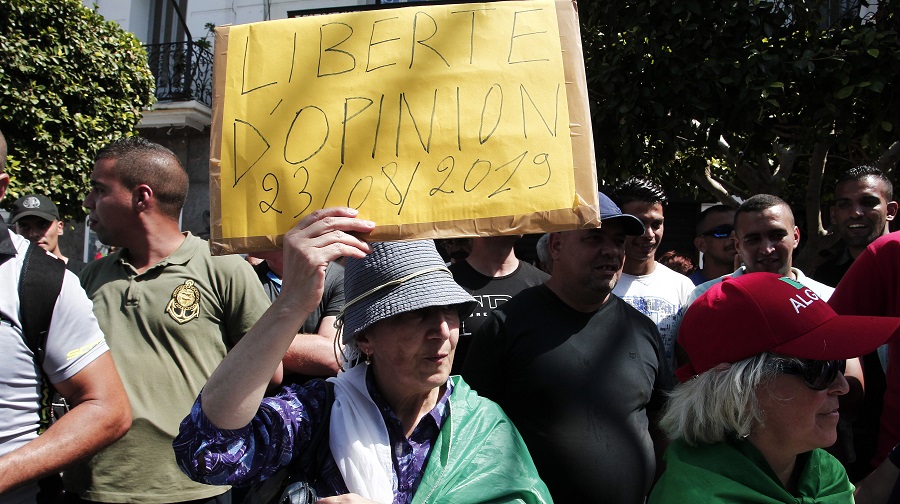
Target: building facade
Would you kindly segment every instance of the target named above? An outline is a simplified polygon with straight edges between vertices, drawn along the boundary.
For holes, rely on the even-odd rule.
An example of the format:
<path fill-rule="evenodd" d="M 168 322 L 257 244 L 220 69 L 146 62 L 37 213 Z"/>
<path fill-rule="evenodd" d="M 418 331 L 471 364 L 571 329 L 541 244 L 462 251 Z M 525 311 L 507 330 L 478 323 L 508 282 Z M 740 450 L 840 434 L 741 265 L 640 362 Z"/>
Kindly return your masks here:
<path fill-rule="evenodd" d="M 266 0 L 83 0 L 86 6 L 94 8 L 107 19 L 115 22 L 138 37 L 147 49 L 149 63 L 156 80 L 157 102 L 151 110 L 145 110 L 138 127 L 142 136 L 168 147 L 177 155 L 188 172 L 190 183 L 188 198 L 182 214 L 182 228 L 204 238 L 209 237 L 209 162 L 213 64 L 214 27 L 286 18 L 300 14 L 306 11 L 381 3 L 381 0 Z M 85 231 L 83 255 L 89 260 L 94 257 L 99 244 Z"/>

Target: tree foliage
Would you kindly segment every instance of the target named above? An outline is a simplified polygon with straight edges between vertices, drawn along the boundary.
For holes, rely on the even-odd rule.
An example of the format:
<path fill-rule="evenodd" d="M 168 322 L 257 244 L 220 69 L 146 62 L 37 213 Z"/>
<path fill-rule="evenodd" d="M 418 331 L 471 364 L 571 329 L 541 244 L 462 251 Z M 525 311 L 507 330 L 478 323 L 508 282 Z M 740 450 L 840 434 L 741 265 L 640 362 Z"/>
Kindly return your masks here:
<path fill-rule="evenodd" d="M 898 2 L 882 3 L 879 23 L 865 23 L 852 15 L 825 29 L 817 8 L 821 1 L 777 4 L 766 2 L 715 0 L 672 3 L 655 0 L 646 0 L 616 6 L 595 2 L 582 11 L 598 148 L 603 166 L 612 176 L 622 169 L 647 168 L 675 162 L 688 168 L 706 165 L 705 160 L 723 156 L 718 141 L 722 135 L 736 158 L 723 160 L 726 164 L 744 160 L 756 163 L 758 155 L 774 156 L 773 145 L 794 146 L 799 156 L 811 154 L 810 145 L 831 137 L 830 146 L 849 161 L 872 160 L 871 151 L 886 148 L 896 136 L 891 123 L 900 104 L 894 97 L 893 77 L 899 70 L 898 38 L 889 12 Z"/>
<path fill-rule="evenodd" d="M 12 179 L 7 204 L 18 196 L 31 192 L 47 194 L 58 203 L 64 218 L 82 217 L 81 200 L 86 190 L 93 157 L 98 149 L 113 139 L 132 134 L 143 109 L 154 103 L 154 80 L 147 63 L 146 53 L 135 36 L 86 7 L 78 0 L 1 0 L 0 6 L 0 86 L 0 126 L 9 144 L 8 170 Z"/>
<path fill-rule="evenodd" d="M 857 13 L 830 20 L 827 2 L 820 0 L 775 1 L 755 0 L 639 0 L 624 3 L 591 2 L 580 5 L 599 177 L 613 182 L 630 175 L 645 175 L 667 185 L 707 191 L 723 202 L 760 192 L 775 193 L 806 209 L 810 233 L 821 238 L 818 195 L 823 184 L 830 189 L 834 177 L 851 166 L 871 163 L 892 171 L 900 148 L 900 39 L 897 32 L 899 0 L 881 0 L 875 18 L 862 19 Z"/>

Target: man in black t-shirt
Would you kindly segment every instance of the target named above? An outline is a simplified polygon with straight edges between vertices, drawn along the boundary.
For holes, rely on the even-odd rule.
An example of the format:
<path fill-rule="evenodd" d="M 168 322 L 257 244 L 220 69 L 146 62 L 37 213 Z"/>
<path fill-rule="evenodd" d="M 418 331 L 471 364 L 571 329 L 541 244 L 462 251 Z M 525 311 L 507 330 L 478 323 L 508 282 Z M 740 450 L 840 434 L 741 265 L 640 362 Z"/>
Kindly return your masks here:
<path fill-rule="evenodd" d="M 523 436 L 540 474 L 557 503 L 588 502 L 642 503 L 654 479 L 657 461 L 664 448 L 664 436 L 654 427 L 653 416 L 661 407 L 663 392 L 672 386 L 672 372 L 664 356 L 658 331 L 654 322 L 611 293 L 622 271 L 625 236 L 642 234 L 644 228 L 638 219 L 624 214 L 601 192 L 600 201 L 602 228 L 553 233 L 549 240 L 554 272 L 545 284 L 524 290 L 494 311 L 475 336 L 463 369 L 463 377 L 478 393 L 499 403 Z"/>
<path fill-rule="evenodd" d="M 528 263 L 519 260 L 514 254 L 514 245 L 519 236 L 481 237 L 472 239 L 472 248 L 469 256 L 449 266 L 455 281 L 476 299 L 478 305 L 472 314 L 461 321 L 459 339 L 456 349 L 451 374 L 460 374 L 473 335 L 487 318 L 491 311 L 525 288 L 540 285 L 549 278 L 547 274 Z"/>

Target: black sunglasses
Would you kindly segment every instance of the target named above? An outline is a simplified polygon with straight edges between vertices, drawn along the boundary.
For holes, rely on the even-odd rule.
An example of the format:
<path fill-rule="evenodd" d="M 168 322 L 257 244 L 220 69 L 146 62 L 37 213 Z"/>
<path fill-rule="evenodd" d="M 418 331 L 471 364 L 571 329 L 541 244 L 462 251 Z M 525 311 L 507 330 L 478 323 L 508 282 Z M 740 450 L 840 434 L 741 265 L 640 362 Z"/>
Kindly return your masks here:
<path fill-rule="evenodd" d="M 733 231 L 733 225 L 724 224 L 715 227 L 697 236 L 701 236 L 699 237 L 710 236 L 719 239 L 729 237 Z"/>
<path fill-rule="evenodd" d="M 836 380 L 839 372 L 843 374 L 846 368 L 846 360 L 832 360 L 828 361 L 812 360 L 801 360 L 801 362 L 792 362 L 784 364 L 781 369 L 781 373 L 802 376 L 807 387 L 814 390 L 825 390 Z"/>

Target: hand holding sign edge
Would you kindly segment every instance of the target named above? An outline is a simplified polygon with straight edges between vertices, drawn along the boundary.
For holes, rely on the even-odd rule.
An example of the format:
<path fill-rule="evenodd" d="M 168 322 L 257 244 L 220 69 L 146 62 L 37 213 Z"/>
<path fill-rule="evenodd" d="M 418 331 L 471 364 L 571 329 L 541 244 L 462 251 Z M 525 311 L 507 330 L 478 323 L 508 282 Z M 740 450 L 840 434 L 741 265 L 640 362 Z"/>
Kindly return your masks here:
<path fill-rule="evenodd" d="M 282 291 L 277 301 L 286 301 L 294 309 L 302 308 L 303 313 L 312 312 L 320 301 L 323 294 L 325 273 L 328 264 L 341 257 L 361 258 L 371 251 L 371 247 L 363 238 L 375 228 L 375 223 L 357 217 L 358 213 L 355 209 L 343 207 L 333 207 L 315 211 L 302 219 L 290 230 L 285 234 L 283 243 L 284 253 L 284 274 Z"/>

